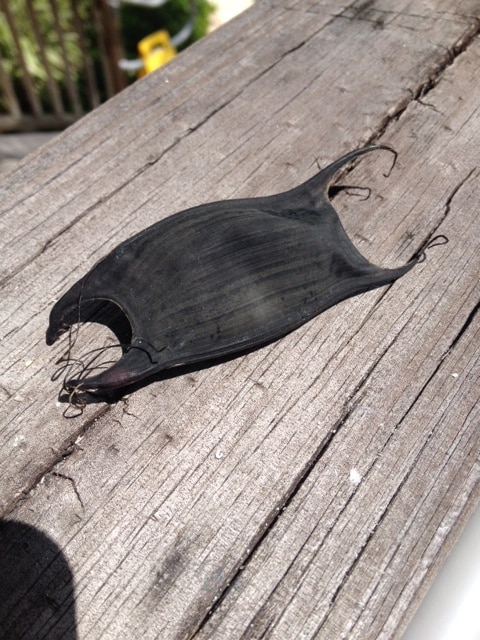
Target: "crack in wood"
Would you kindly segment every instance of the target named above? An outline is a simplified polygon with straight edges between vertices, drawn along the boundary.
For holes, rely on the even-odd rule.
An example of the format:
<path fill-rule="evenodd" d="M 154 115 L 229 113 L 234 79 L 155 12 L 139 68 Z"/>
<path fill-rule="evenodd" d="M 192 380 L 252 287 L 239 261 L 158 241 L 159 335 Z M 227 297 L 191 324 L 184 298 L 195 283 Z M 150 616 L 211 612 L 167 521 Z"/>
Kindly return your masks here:
<path fill-rule="evenodd" d="M 257 550 L 268 536 L 285 510 L 290 504 L 309 477 L 311 473 L 330 445 L 337 432 L 348 419 L 355 409 L 359 401 L 353 403 L 346 401 L 347 408 L 327 435 L 322 441 L 314 454 L 303 468 L 303 472 L 296 477 L 289 490 L 285 492 L 285 500 L 279 504 L 271 511 L 271 515 L 266 521 L 261 533 L 248 547 L 248 553 L 234 568 L 231 576 L 226 582 L 224 587 L 212 606 L 200 621 L 192 637 L 204 626 L 208 619 L 219 607 L 230 590 L 253 558 Z"/>
<path fill-rule="evenodd" d="M 453 200 L 460 190 L 466 183 L 471 177 L 474 173 L 478 167 L 474 167 L 474 168 L 470 170 L 466 176 L 453 188 L 445 204 L 444 209 L 444 214 L 440 222 L 440 223 L 444 221 L 447 216 L 450 212 L 451 206 Z"/>
<path fill-rule="evenodd" d="M 428 249 L 430 243 L 442 224 L 450 213 L 451 209 L 452 203 L 455 198 L 464 185 L 468 182 L 477 169 L 476 166 L 467 173 L 465 177 L 460 180 L 452 189 L 444 205 L 442 214 L 432 229 L 428 233 L 416 251 L 412 254 L 411 259 L 412 260 L 419 256 Z"/>
<path fill-rule="evenodd" d="M 415 407 L 430 384 L 436 377 L 440 369 L 443 367 L 446 360 L 467 330 L 473 321 L 480 307 L 480 302 L 479 300 L 470 312 L 454 338 L 452 340 L 449 346 L 439 358 L 437 364 L 422 386 L 409 406 L 400 418 L 392 431 L 392 433 L 382 448 L 378 453 L 378 457 L 380 457 L 385 447 L 393 435 L 401 426 L 407 417 Z M 425 447 L 430 437 L 430 433 L 424 445 Z M 416 459 L 414 460 L 413 466 L 415 465 Z M 391 499 L 395 498 L 396 493 Z"/>
<path fill-rule="evenodd" d="M 305 466 L 303 472 L 292 485 L 283 504 L 277 506 L 261 535 L 249 548 L 249 553 L 236 567 L 226 586 L 197 628 L 195 633 L 203 627 L 210 616 L 217 610 L 232 587 L 239 578 L 244 570 L 253 559 L 257 549 L 261 547 L 264 541 L 275 527 L 282 514 L 296 496 L 332 442 L 337 432 L 349 419 L 362 400 L 361 391 L 375 369 L 398 338 L 398 333 L 372 364 L 350 395 L 346 403 L 346 409 L 329 434 L 321 443 L 315 454 Z M 325 620 L 353 570 L 360 560 L 363 552 L 367 547 L 376 531 L 389 512 L 391 506 L 407 481 L 411 472 L 432 437 L 433 432 L 427 436 L 423 445 L 417 454 L 403 477 L 362 544 L 354 561 L 350 566 L 332 595 L 327 612 L 324 616 Z M 447 349 L 411 404 L 398 421 L 392 433 L 385 446 L 396 432 L 420 399 L 425 390 L 435 377 L 445 360 L 471 324 L 480 307 L 479 301 L 470 313 L 457 334 Z M 455 196 L 472 174 L 473 170 L 452 190 L 446 204 L 447 210 Z M 355 492 L 353 491 L 345 505 L 346 509 Z M 285 572 L 293 565 L 295 558 L 289 564 Z M 263 608 L 258 610 L 257 615 L 261 615 Z M 366 469 L 364 475 L 368 474 L 371 469 Z M 279 578 L 276 589 L 280 586 L 281 582 Z M 323 619 L 318 629 L 324 624 Z M 329 529 L 325 538 L 331 533 Z"/>
<path fill-rule="evenodd" d="M 379 127 L 366 139 L 366 144 L 373 144 L 379 141 L 381 137 L 385 134 L 392 122 L 398 122 L 412 102 L 417 102 L 425 106 L 423 99 L 427 95 L 437 86 L 442 79 L 445 73 L 455 62 L 460 55 L 466 52 L 469 46 L 473 44 L 480 33 L 480 19 L 474 16 L 469 16 L 473 23 L 452 47 L 444 47 L 445 53 L 443 57 L 437 63 L 434 71 L 430 74 L 426 80 L 418 84 L 415 90 L 407 89 L 412 97 L 401 100 L 397 106 L 390 114 L 386 115 Z M 427 102 L 426 106 L 430 106 Z"/>
<path fill-rule="evenodd" d="M 357 555 L 334 592 L 330 601 L 328 610 L 316 630 L 316 633 L 320 631 L 328 614 L 342 590 L 346 582 L 360 560 L 364 551 L 368 546 L 377 529 L 388 514 L 390 509 L 409 477 L 412 470 L 417 464 L 418 460 L 425 450 L 433 436 L 433 430 L 427 436 L 422 446 L 418 451 L 397 487 L 377 520 L 362 544 Z M 412 403 L 400 419 L 378 455 L 381 456 L 383 450 L 387 445 L 393 435 L 401 425 L 420 399 L 425 390 L 435 377 L 442 366 L 445 360 L 471 324 L 480 307 L 480 301 L 475 306 L 460 329 L 458 333 L 446 351 L 440 359 L 437 365 L 422 387 Z M 452 193 L 452 198 L 461 186 L 461 185 Z M 349 501 L 345 505 L 345 509 L 348 505 Z M 397 547 L 401 544 L 399 540 Z M 365 473 L 367 476 L 369 469 Z"/>
<path fill-rule="evenodd" d="M 469 46 L 473 44 L 476 38 L 480 33 L 480 19 L 472 17 L 473 23 L 470 27 L 456 43 L 451 47 L 444 47 L 445 51 L 444 57 L 437 64 L 435 70 L 425 82 L 418 87 L 416 93 L 414 94 L 413 101 L 418 101 L 423 98 L 436 87 L 443 77 L 445 73 L 455 62 L 458 57 L 467 50 Z"/>
<path fill-rule="evenodd" d="M 28 500 L 32 492 L 42 484 L 48 476 L 58 474 L 55 470 L 57 466 L 79 449 L 77 442 L 97 421 L 112 410 L 112 406 L 108 405 L 101 409 L 85 422 L 76 432 L 72 434 L 72 439 L 70 443 L 50 461 L 49 465 L 43 469 L 35 476 L 30 484 L 23 488 L 21 494 L 16 496 L 13 500 L 6 504 L 0 514 L 0 518 L 5 518 L 22 504 Z"/>

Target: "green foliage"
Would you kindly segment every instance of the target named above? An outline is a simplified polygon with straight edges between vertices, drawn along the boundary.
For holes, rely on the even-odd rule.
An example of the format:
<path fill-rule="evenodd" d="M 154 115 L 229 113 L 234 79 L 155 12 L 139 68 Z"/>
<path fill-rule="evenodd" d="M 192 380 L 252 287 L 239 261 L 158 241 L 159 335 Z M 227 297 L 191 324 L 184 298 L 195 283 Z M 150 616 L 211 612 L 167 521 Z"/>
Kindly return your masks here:
<path fill-rule="evenodd" d="M 25 0 L 9 0 L 9 6 L 18 34 L 20 44 L 26 66 L 30 75 L 39 89 L 45 84 L 47 76 L 45 68 L 42 63 L 38 45 L 27 9 Z M 64 78 L 65 66 L 56 23 L 49 0 L 34 0 L 33 7 L 44 48 L 44 54 L 48 61 L 54 79 L 60 82 Z M 68 57 L 71 62 L 72 70 L 77 75 L 82 58 L 77 35 L 73 27 L 74 18 L 70 0 L 57 0 L 59 24 L 64 34 L 65 45 Z M 0 9 L 0 54 L 4 68 L 11 78 L 19 78 L 23 75 L 16 53 L 16 47 L 5 14 Z M 88 0 L 77 2 L 80 14 L 84 13 Z"/>
<path fill-rule="evenodd" d="M 171 37 L 178 33 L 189 20 L 191 5 L 190 0 L 170 0 L 165 4 L 156 8 L 141 7 L 122 3 L 120 14 L 123 44 L 127 58 L 137 58 L 137 43 L 149 34 L 162 29 L 167 30 Z M 216 8 L 209 0 L 195 0 L 195 17 L 193 33 L 190 37 L 179 49 L 182 49 L 207 34 L 209 17 Z"/>
<path fill-rule="evenodd" d="M 57 83 L 65 101 L 68 104 L 65 88 L 65 80 L 67 69 L 65 57 L 69 60 L 70 79 L 81 84 L 83 77 L 83 58 L 78 35 L 75 29 L 75 19 L 71 0 L 56 0 L 57 15 L 53 14 L 51 1 L 47 0 L 33 0 L 32 7 L 38 38 L 25 0 L 8 0 L 8 5 L 22 55 L 23 61 L 33 85 L 34 90 L 47 113 L 51 107 L 48 89 L 48 73 L 41 54 L 46 58 L 51 77 Z M 17 46 L 5 13 L 0 9 L 0 56 L 3 68 L 10 78 L 23 111 L 28 112 L 30 108 L 23 81 L 24 74 Z M 77 20 L 85 20 L 88 14 L 89 0 L 76 0 Z M 0 92 L 0 109 L 8 109 Z M 59 34 L 59 27 L 63 35 L 63 50 Z M 40 51 L 39 39 L 43 45 Z"/>

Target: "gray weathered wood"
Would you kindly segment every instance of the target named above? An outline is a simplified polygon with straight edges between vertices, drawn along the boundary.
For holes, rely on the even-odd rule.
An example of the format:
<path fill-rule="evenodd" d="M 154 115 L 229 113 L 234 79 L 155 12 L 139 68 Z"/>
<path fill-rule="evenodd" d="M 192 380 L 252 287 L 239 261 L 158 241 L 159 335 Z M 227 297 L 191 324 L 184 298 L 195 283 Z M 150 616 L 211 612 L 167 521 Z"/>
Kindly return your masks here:
<path fill-rule="evenodd" d="M 475 24 L 469 2 L 455 13 L 439 14 L 440 8 L 417 7 L 416 30 L 410 29 L 411 16 L 383 11 L 387 24 L 382 30 L 366 18 L 371 14 L 350 9 L 348 16 L 332 20 L 335 2 L 314 12 L 260 6 L 190 49 L 163 72 L 150 76 L 75 125 L 3 182 L 1 204 L 2 296 L 6 302 L 0 316 L 0 331 L 10 339 L 1 343 L 6 422 L 21 412 L 4 436 L 10 443 L 1 448 L 4 473 L 0 490 L 5 490 L 7 503 L 49 468 L 84 429 L 78 422 L 70 426 L 58 420 L 62 410 L 45 403 L 35 403 L 35 415 L 24 411 L 25 402 L 40 391 L 50 398 L 53 388 L 46 380 L 43 335 L 51 302 L 118 241 L 171 212 L 202 201 L 282 190 L 304 179 L 316 169 L 315 157 L 323 163 L 377 134 L 389 117 L 400 110 L 449 58 L 451 49 L 471 37 Z M 19 451 L 13 434 L 32 420 Z M 260 26 L 267 16 L 271 26 L 267 45 Z M 86 414 L 86 424 L 104 409 L 94 408 Z M 378 63 L 374 74 L 364 60 Z M 394 47 L 410 53 L 399 58 Z M 225 51 L 220 62 L 216 50 Z M 26 399 L 18 407 L 15 397 Z"/>
<path fill-rule="evenodd" d="M 400 151 L 400 174 L 389 196 L 392 208 L 420 220 L 429 206 L 439 216 L 436 232 L 447 234 L 450 244 L 434 255 L 429 253 L 428 262 L 412 279 L 407 316 L 356 391 L 336 432 L 305 482 L 231 586 L 227 595 L 196 638 L 382 638 L 401 637 L 401 632 L 450 547 L 452 530 L 460 528 L 479 501 L 480 408 L 478 401 L 480 362 L 478 208 L 480 177 L 476 148 L 479 90 L 469 93 L 468 87 L 478 86 L 480 47 L 478 41 L 445 74 L 424 102 L 414 102 L 381 139 Z M 374 335 L 368 324 L 377 324 L 378 308 L 355 336 L 357 359 L 361 358 L 367 335 Z M 459 171 L 458 180 L 443 206 L 438 194 L 443 178 Z M 395 287 L 381 301 L 389 305 Z M 348 348 L 348 363 L 356 361 Z"/>
<path fill-rule="evenodd" d="M 2 296 L 0 496 L 4 514 L 40 528 L 60 546 L 74 573 L 79 638 L 387 637 L 397 636 L 478 497 L 478 302 L 478 224 L 476 218 L 479 189 L 475 119 L 478 102 L 478 2 L 421 2 L 354 3 L 347 8 L 294 0 L 260 4 L 85 118 L 10 174 L 1 185 Z M 349 233 L 366 255 L 381 264 L 403 264 L 431 234 L 446 233 L 451 243 L 429 251 L 427 261 L 392 287 L 345 302 L 278 343 L 232 362 L 149 385 L 115 406 L 91 405 L 80 419 L 64 420 L 48 375 L 63 347 L 48 352 L 42 340 L 51 302 L 118 241 L 171 212 L 204 201 L 234 196 L 267 194 L 291 187 L 315 172 L 317 157 L 321 164 L 364 142 L 380 139 L 400 152 L 398 164 L 387 181 L 384 153 L 364 161 L 349 178 L 374 188 L 366 203 L 351 197 L 337 201 Z M 57 606 L 69 607 L 68 587 L 51 577 Z M 79 334 L 84 350 L 100 342 L 92 326 Z"/>

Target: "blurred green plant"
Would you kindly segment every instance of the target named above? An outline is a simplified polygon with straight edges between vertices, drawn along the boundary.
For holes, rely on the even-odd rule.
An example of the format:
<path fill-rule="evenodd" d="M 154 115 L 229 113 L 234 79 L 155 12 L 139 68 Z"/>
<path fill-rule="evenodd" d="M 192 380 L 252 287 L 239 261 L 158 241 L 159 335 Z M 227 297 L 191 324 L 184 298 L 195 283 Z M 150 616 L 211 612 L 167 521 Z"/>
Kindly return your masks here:
<path fill-rule="evenodd" d="M 123 44 L 126 56 L 130 58 L 137 58 L 137 43 L 152 32 L 163 29 L 167 31 L 171 37 L 180 32 L 190 18 L 191 6 L 191 0 L 170 0 L 165 4 L 156 8 L 141 7 L 125 3 L 121 5 L 120 16 Z M 210 16 L 215 10 L 215 5 L 207 0 L 195 0 L 195 14 L 193 30 L 191 35 L 185 43 L 179 47 L 179 51 L 207 34 Z"/>
<path fill-rule="evenodd" d="M 8 9 L 16 34 L 15 38 L 4 10 L 0 9 L 0 56 L 3 68 L 11 81 L 23 111 L 29 112 L 29 103 L 25 89 L 23 65 L 26 69 L 34 90 L 43 107 L 48 111 L 51 106 L 49 93 L 47 89 L 49 74 L 57 84 L 66 104 L 68 100 L 65 84 L 67 72 L 72 82 L 79 84 L 80 94 L 84 93 L 81 86 L 84 79 L 83 57 L 78 33 L 74 26 L 80 22 L 88 24 L 89 8 L 92 0 L 75 0 L 76 16 L 74 12 L 72 0 L 56 0 L 54 13 L 51 0 L 34 0 L 31 4 L 31 13 L 25 0 L 8 0 Z M 0 92 L 0 107 L 6 109 L 5 99 Z M 18 51 L 20 47 L 23 64 Z M 64 38 L 60 38 L 59 31 Z"/>
<path fill-rule="evenodd" d="M 46 69 L 42 63 L 38 43 L 35 36 L 25 0 L 9 0 L 9 9 L 15 24 L 24 60 L 29 74 L 39 89 L 45 84 L 47 77 Z M 55 80 L 60 81 L 65 77 L 65 66 L 56 21 L 49 0 L 35 0 L 33 7 L 44 47 L 43 51 Z M 74 18 L 71 0 L 56 0 L 58 9 L 58 21 L 64 35 L 64 40 L 67 53 L 73 71 L 77 74 L 81 65 L 82 57 L 77 35 L 74 28 Z M 11 78 L 19 78 L 23 75 L 17 54 L 13 35 L 4 12 L 0 9 L 0 54 L 4 68 Z M 80 0 L 76 2 L 78 12 L 81 18 L 86 18 L 89 0 Z"/>

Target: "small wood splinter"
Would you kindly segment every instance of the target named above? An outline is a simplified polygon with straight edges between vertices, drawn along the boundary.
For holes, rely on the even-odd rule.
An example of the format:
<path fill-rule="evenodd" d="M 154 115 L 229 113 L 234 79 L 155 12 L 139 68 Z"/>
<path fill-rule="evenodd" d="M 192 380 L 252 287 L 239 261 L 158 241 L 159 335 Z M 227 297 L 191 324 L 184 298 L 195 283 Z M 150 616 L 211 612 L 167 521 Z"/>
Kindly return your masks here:
<path fill-rule="evenodd" d="M 130 324 L 131 339 L 123 342 L 123 353 L 118 361 L 98 374 L 65 381 L 67 389 L 101 395 L 106 392 L 133 384 L 165 369 L 238 354 L 286 335 L 330 307 L 347 298 L 393 282 L 409 271 L 421 258 L 422 254 L 400 268 L 384 269 L 368 262 L 350 241 L 329 198 L 328 191 L 338 171 L 357 157 L 378 149 L 395 152 L 387 146 L 370 146 L 346 154 L 300 186 L 275 196 L 216 202 L 191 208 L 164 219 L 122 243 L 98 263 L 54 304 L 45 341 L 51 345 L 76 322 L 84 321 L 93 303 L 107 301 L 117 306 Z"/>

